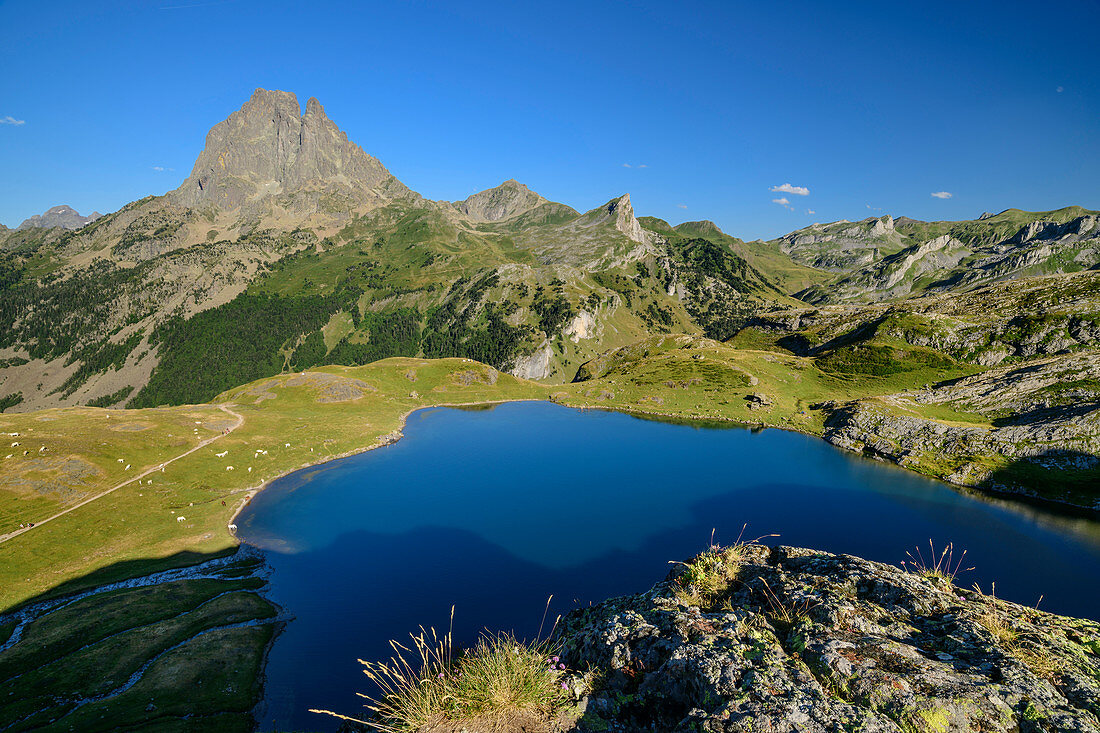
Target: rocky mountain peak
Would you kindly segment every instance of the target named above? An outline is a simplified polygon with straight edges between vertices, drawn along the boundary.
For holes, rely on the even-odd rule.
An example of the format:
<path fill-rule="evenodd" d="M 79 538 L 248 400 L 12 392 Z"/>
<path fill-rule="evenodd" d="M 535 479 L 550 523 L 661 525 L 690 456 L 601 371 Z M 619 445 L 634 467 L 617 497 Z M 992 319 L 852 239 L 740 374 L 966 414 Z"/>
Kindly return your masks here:
<path fill-rule="evenodd" d="M 83 216 L 69 205 L 59 205 L 50 208 L 42 214 L 33 216 L 23 221 L 16 229 L 61 227 L 67 229 L 77 229 L 97 219 L 102 215 L 94 210 L 89 216 Z"/>
<path fill-rule="evenodd" d="M 360 201 L 408 196 L 412 193 L 391 175 L 381 163 L 352 142 L 327 116 L 317 98 L 309 98 L 303 115 L 297 97 L 291 92 L 257 89 L 244 105 L 208 132 L 205 146 L 187 180 L 170 196 L 175 203 L 186 206 L 213 206 L 225 210 L 234 209 L 251 200 L 273 195 L 338 191 Z"/>
<path fill-rule="evenodd" d="M 879 236 L 895 230 L 895 224 L 893 218 L 889 215 L 885 215 L 874 222 L 869 232 L 870 236 Z"/>
<path fill-rule="evenodd" d="M 630 239 L 637 242 L 645 242 L 645 234 L 634 213 L 629 192 L 616 199 L 610 201 L 602 207 L 608 217 L 613 218 L 615 227 Z"/>
<path fill-rule="evenodd" d="M 517 216 L 547 202 L 545 198 L 532 191 L 525 185 L 512 178 L 495 187 L 474 194 L 462 201 L 453 204 L 457 209 L 474 221 L 499 221 Z"/>

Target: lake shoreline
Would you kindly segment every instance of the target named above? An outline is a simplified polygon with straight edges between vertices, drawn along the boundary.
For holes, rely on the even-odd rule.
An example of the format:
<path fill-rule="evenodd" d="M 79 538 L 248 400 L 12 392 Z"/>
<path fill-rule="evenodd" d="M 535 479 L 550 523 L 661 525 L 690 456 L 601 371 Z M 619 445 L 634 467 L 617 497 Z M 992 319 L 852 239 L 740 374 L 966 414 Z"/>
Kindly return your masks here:
<path fill-rule="evenodd" d="M 672 412 L 599 405 L 573 405 L 557 400 L 552 396 L 545 399 L 513 399 L 436 404 L 416 407 L 408 410 L 400 416 L 398 428 L 377 438 L 368 446 L 328 456 L 321 460 L 306 463 L 282 473 L 258 486 L 241 490 L 244 494 L 227 523 L 235 527 L 236 520 L 254 497 L 274 483 L 300 471 L 369 452 L 396 443 L 403 437 L 408 418 L 418 411 L 439 408 L 463 408 L 531 402 L 544 402 L 579 411 L 593 410 L 625 414 L 639 419 L 666 418 L 668 422 L 681 422 L 689 426 L 703 426 L 707 423 L 722 423 L 751 430 L 773 429 L 796 433 L 819 439 L 846 454 L 855 455 L 878 464 L 896 467 L 908 474 L 921 476 L 942 483 L 960 494 L 1013 501 L 1040 509 L 1052 511 L 1072 517 L 1094 520 L 1100 519 L 1100 510 L 1019 491 L 986 488 L 954 483 L 941 476 L 921 472 L 912 467 L 875 456 L 869 456 L 831 443 L 821 434 L 790 425 L 774 424 L 762 420 L 751 422 L 723 416 L 691 416 Z M 239 546 L 240 540 L 231 529 L 230 533 Z"/>

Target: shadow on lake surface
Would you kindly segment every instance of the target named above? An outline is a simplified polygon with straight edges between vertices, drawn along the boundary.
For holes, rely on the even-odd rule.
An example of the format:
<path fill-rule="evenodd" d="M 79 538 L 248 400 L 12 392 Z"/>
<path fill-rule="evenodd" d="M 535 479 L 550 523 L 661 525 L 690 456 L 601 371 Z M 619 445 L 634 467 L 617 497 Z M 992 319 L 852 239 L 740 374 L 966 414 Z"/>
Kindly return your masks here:
<path fill-rule="evenodd" d="M 330 724 L 304 711 L 311 706 L 358 713 L 367 682 L 355 660 L 389 657 L 388 639 L 404 639 L 421 624 L 444 629 L 454 603 L 456 642 L 470 643 L 483 628 L 535 634 L 548 596 L 554 595 L 550 616 L 615 595 L 642 592 L 666 574 L 669 560 L 683 560 L 704 548 L 714 527 L 719 542 L 732 543 L 747 522 L 746 538 L 775 532 L 782 536 L 769 542 L 813 547 L 897 564 L 917 545 L 953 543 L 978 570 L 960 577 L 960 584 L 997 582 L 998 596 L 1030 604 L 1045 594 L 1042 609 L 1096 617 L 1095 579 L 1100 573 L 1100 531 L 1096 522 L 962 495 L 939 483 L 837 450 L 816 438 L 780 431 L 690 429 L 607 412 L 581 412 L 543 403 L 521 403 L 483 412 L 431 409 L 410 415 L 404 440 L 389 447 L 288 476 L 258 495 L 238 521 L 242 539 L 265 550 L 271 568 L 271 597 L 295 617 L 273 647 L 268 665 L 264 727 L 323 729 Z"/>

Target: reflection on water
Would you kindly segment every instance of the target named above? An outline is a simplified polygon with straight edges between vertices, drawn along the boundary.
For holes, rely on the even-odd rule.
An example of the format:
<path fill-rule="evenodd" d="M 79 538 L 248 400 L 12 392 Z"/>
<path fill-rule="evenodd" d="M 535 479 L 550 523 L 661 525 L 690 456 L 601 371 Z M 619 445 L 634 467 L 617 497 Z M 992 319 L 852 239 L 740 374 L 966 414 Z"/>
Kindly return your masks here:
<path fill-rule="evenodd" d="M 544 403 L 515 403 L 482 412 L 432 408 L 410 415 L 404 439 L 392 446 L 302 471 L 277 481 L 255 499 L 237 523 L 243 540 L 265 550 L 272 568 L 271 596 L 295 617 L 273 647 L 267 670 L 265 727 L 324 729 L 329 723 L 304 712 L 308 706 L 358 712 L 365 681 L 355 659 L 388 656 L 387 639 L 402 637 L 421 624 L 444 626 L 454 603 L 458 642 L 471 641 L 484 626 L 534 634 L 548 595 L 557 613 L 613 595 L 642 591 L 665 574 L 669 560 L 686 558 L 703 547 L 715 527 L 719 541 L 733 541 L 748 522 L 747 536 L 780 533 L 773 542 L 808 546 L 896 563 L 914 546 L 953 541 L 977 570 L 960 579 L 967 584 L 996 582 L 999 596 L 1033 605 L 1041 594 L 1045 610 L 1097 617 L 1100 613 L 1095 587 L 1100 568 L 1100 524 L 1008 501 L 962 495 L 939 483 L 837 450 L 816 438 L 776 430 L 708 429 L 641 420 L 617 413 L 576 411 Z"/>

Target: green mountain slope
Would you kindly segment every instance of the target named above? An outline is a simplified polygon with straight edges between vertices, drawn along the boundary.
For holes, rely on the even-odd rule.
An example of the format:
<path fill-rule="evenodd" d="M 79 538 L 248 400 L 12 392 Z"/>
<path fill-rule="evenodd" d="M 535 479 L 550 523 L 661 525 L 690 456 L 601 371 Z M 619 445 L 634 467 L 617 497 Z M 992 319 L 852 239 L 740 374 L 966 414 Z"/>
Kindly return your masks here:
<path fill-rule="evenodd" d="M 330 363 L 360 364 L 398 354 L 471 357 L 528 378 L 569 381 L 579 364 L 602 351 L 654 333 L 688 331 L 726 338 L 761 308 L 786 299 L 785 289 L 718 233 L 710 237 L 659 236 L 639 225 L 627 194 L 584 213 L 546 199 L 514 180 L 454 203 L 426 200 L 397 181 L 381 163 L 347 140 L 313 99 L 302 112 L 292 94 L 259 90 L 243 107 L 213 129 L 191 175 L 175 192 L 134 202 L 73 232 L 45 229 L 1 233 L 0 344 L 0 399 L 19 399 L 18 410 L 93 402 L 136 406 L 201 401 L 248 379 Z"/>
<path fill-rule="evenodd" d="M 924 292 L 963 292 L 1008 279 L 1097 267 L 1097 214 L 1077 207 L 1035 214 L 1012 210 L 971 222 L 920 222 L 889 217 L 813 226 L 769 242 L 744 242 L 707 221 L 671 223 L 636 215 L 628 194 L 583 213 L 546 199 L 513 179 L 457 202 L 429 201 L 407 187 L 335 126 L 314 99 L 302 110 L 293 94 L 258 90 L 242 108 L 213 128 L 190 176 L 174 192 L 143 198 L 74 230 L 39 228 L 0 231 L 0 407 L 16 411 L 79 404 L 150 406 L 203 401 L 243 381 L 326 364 L 362 364 L 389 356 L 467 357 L 529 379 L 569 382 L 582 362 L 655 334 L 690 333 L 724 341 L 771 310 L 838 302 L 875 303 Z"/>

